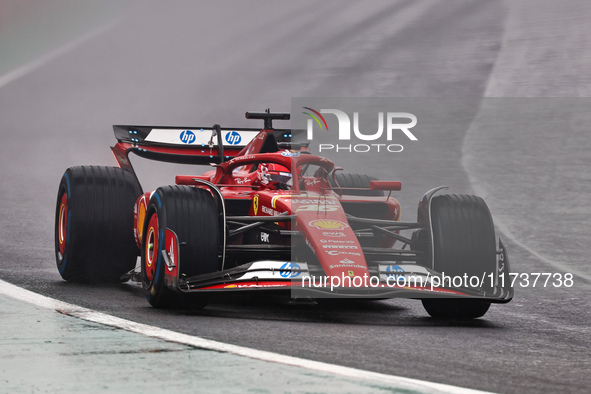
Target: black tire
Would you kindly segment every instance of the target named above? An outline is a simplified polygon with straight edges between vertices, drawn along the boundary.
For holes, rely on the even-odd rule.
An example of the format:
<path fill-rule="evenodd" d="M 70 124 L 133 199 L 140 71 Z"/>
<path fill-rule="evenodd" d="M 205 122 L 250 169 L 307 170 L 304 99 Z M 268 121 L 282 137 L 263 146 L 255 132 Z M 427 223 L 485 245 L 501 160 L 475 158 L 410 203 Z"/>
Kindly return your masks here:
<path fill-rule="evenodd" d="M 472 319 L 484 316 L 490 307 L 490 302 L 472 299 L 439 299 L 434 298 L 430 299 L 424 299 L 422 300 L 424 308 L 431 317 L 439 319 Z"/>
<path fill-rule="evenodd" d="M 57 268 L 64 280 L 75 282 L 118 282 L 122 275 L 134 268 L 139 252 L 133 236 L 134 216 L 133 209 L 135 201 L 142 193 L 141 188 L 134 174 L 116 167 L 94 166 L 69 167 L 64 174 L 59 185 L 56 208 L 55 235 L 55 244 Z"/>
<path fill-rule="evenodd" d="M 143 235 L 141 257 L 141 271 L 146 297 L 152 306 L 159 308 L 189 307 L 195 309 L 205 306 L 206 298 L 181 294 L 171 289 L 164 283 L 166 266 L 161 252 L 167 248 L 160 240 L 164 239 L 166 229 L 172 230 L 177 236 L 179 244 L 180 278 L 215 272 L 219 269 L 220 227 L 219 211 L 213 197 L 208 191 L 198 188 L 177 185 L 158 188 L 151 197 L 147 211 Z"/>
<path fill-rule="evenodd" d="M 329 177 L 330 186 L 348 188 L 369 188 L 371 180 L 376 180 L 376 178 L 363 174 L 358 174 L 346 173 L 339 171 L 334 173 L 336 179 L 336 183 L 332 176 Z M 384 196 L 383 192 L 379 190 L 342 190 L 343 195 L 368 196 Z"/>
<path fill-rule="evenodd" d="M 434 270 L 450 277 L 467 275 L 467 277 L 476 276 L 480 278 L 496 271 L 496 241 L 493 222 L 489 209 L 482 198 L 470 195 L 452 195 L 437 196 L 433 198 L 431 208 L 433 227 L 434 249 Z M 423 299 L 423 305 L 428 313 L 433 317 L 442 318 L 462 318 L 467 319 L 480 317 L 484 315 L 490 306 L 490 302 L 476 299 Z M 482 288 L 486 291 L 492 290 L 491 286 Z"/>

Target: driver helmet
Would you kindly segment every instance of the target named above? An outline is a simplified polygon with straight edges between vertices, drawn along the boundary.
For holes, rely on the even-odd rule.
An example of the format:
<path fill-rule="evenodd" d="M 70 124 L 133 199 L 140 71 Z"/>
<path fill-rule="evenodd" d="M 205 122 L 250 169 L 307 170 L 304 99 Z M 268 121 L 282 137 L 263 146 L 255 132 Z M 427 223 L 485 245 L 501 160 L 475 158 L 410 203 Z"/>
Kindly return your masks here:
<path fill-rule="evenodd" d="M 291 186 L 291 181 L 292 177 L 290 171 L 286 167 L 279 164 L 273 163 L 269 163 L 265 165 L 266 167 L 266 171 L 267 175 L 271 182 L 278 182 L 280 185 Z"/>

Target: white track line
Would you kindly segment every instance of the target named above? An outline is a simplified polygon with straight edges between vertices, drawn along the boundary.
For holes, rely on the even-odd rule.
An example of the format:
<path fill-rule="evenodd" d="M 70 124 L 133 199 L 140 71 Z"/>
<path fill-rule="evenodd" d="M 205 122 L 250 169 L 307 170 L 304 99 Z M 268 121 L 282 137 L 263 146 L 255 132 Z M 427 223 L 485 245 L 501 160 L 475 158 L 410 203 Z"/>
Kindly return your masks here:
<path fill-rule="evenodd" d="M 555 269 L 560 272 L 567 272 L 586 280 L 591 283 L 591 275 L 581 271 L 578 269 L 568 265 L 567 263 L 553 260 L 543 255 L 527 245 L 518 238 L 508 227 L 504 222 L 499 219 L 495 219 L 494 224 L 500 231 L 503 234 L 515 244 L 531 254 L 541 262 Z M 466 165 L 464 165 L 464 169 L 468 175 L 469 180 L 476 194 L 484 197 L 488 194 L 484 187 L 476 186 L 468 170 Z M 512 268 L 514 269 L 516 265 L 512 264 Z"/>
<path fill-rule="evenodd" d="M 314 371 L 338 375 L 354 379 L 359 379 L 382 382 L 393 385 L 401 389 L 413 390 L 428 393 L 453 393 L 468 394 L 485 393 L 480 391 L 448 385 L 389 375 L 299 358 L 215 341 L 195 336 L 179 333 L 173 331 L 131 321 L 50 298 L 27 290 L 4 281 L 0 280 L 0 294 L 40 307 L 52 310 L 81 319 L 172 342 L 184 344 L 202 349 L 227 353 L 259 360 L 303 368 Z"/>
<path fill-rule="evenodd" d="M 82 44 L 110 30 L 119 23 L 120 19 L 115 19 L 107 24 L 93 30 L 92 30 L 85 34 L 46 54 L 41 57 L 18 68 L 0 77 L 0 88 L 1 88 L 14 81 L 59 57 L 73 50 Z"/>
<path fill-rule="evenodd" d="M 556 261 L 543 255 L 521 241 L 519 239 L 502 220 L 497 217 L 494 221 L 495 226 L 506 238 L 511 240 L 515 244 L 532 255 L 544 264 L 561 272 L 567 272 L 586 280 L 591 283 L 591 275 L 569 265 L 564 262 Z M 489 194 L 484 186 L 481 186 L 476 180 L 474 175 L 472 175 L 468 161 L 470 154 L 467 152 L 466 143 L 469 133 L 471 133 L 473 125 L 471 123 L 464 137 L 461 154 L 462 154 L 461 164 L 468 177 L 469 183 L 476 194 L 485 199 Z M 475 122 L 478 116 L 477 114 L 472 122 Z M 513 264 L 513 269 L 516 267 Z"/>
<path fill-rule="evenodd" d="M 484 198 L 488 195 L 485 187 L 480 185 L 476 180 L 476 176 L 471 173 L 468 163 L 469 154 L 467 151 L 467 140 L 470 133 L 473 132 L 473 127 L 479 116 L 483 100 L 492 97 L 504 97 L 498 95 L 500 92 L 493 93 L 492 85 L 493 77 L 499 73 L 497 70 L 501 56 L 501 52 L 507 47 L 509 38 L 507 26 L 505 27 L 501 44 L 501 48 L 497 55 L 495 62 L 492 69 L 489 74 L 484 95 L 481 99 L 479 111 L 474 117 L 466 132 L 462 143 L 461 156 L 461 165 L 468 176 L 468 180 L 475 193 Z M 569 272 L 579 277 L 591 282 L 591 275 L 574 268 L 563 262 L 556 261 L 543 255 L 519 240 L 518 236 L 513 233 L 505 223 L 498 218 L 494 218 L 495 227 L 503 234 L 515 244 L 531 254 L 541 262 L 557 270 L 564 272 Z M 508 97 L 514 97 L 510 94 Z"/>

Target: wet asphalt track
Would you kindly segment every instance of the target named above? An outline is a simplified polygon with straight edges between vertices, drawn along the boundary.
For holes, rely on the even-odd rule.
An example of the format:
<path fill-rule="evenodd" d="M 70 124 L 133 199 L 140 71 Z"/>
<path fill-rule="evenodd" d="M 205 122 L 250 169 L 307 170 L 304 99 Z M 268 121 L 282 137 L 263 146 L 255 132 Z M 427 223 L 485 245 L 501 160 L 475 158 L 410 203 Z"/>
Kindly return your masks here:
<path fill-rule="evenodd" d="M 0 88 L 0 177 L 3 190 L 0 236 L 4 248 L 0 262 L 0 278 L 52 297 L 122 317 L 211 339 L 358 368 L 479 389 L 504 392 L 584 392 L 590 383 L 591 353 L 588 304 L 590 287 L 588 206 L 590 157 L 589 118 L 580 114 L 562 131 L 557 127 L 528 127 L 528 119 L 513 118 L 507 127 L 491 128 L 489 106 L 478 106 L 481 96 L 573 97 L 590 96 L 588 29 L 591 13 L 586 2 L 508 2 L 493 1 L 297 2 L 221 2 L 206 5 L 178 2 L 132 4 L 116 7 L 94 23 L 96 27 L 116 20 L 115 26 Z M 474 114 L 456 122 L 464 126 L 422 138 L 412 155 L 407 151 L 382 163 L 378 169 L 365 159 L 346 164 L 346 169 L 402 180 L 403 219 L 412 220 L 420 194 L 436 185 L 449 184 L 453 191 L 484 194 L 500 227 L 513 237 L 504 236 L 515 272 L 578 272 L 572 289 L 517 288 L 513 303 L 493 306 L 485 318 L 470 322 L 437 322 L 429 319 L 418 301 L 397 300 L 337 309 L 248 300 L 232 303 L 217 303 L 200 312 L 158 311 L 149 307 L 137 286 L 126 284 L 114 287 L 70 285 L 59 278 L 53 256 L 53 210 L 57 184 L 65 167 L 81 164 L 114 164 L 108 148 L 114 141 L 110 127 L 114 123 L 251 126 L 242 119 L 244 110 L 261 109 L 288 110 L 292 96 L 474 97 Z M 157 167 L 144 167 L 144 172 L 157 171 L 153 184 L 173 181 Z"/>

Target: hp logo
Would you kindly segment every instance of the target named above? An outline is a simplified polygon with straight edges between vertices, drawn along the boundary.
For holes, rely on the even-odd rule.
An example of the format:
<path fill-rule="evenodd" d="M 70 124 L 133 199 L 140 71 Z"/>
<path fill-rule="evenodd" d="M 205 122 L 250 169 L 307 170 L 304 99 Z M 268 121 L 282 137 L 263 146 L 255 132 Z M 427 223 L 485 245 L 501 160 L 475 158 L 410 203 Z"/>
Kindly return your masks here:
<path fill-rule="evenodd" d="M 196 139 L 195 135 L 192 131 L 188 130 L 182 131 L 179 137 L 181 141 L 182 142 L 186 144 L 190 144 L 194 142 Z"/>
<path fill-rule="evenodd" d="M 296 263 L 291 262 L 287 262 L 289 263 L 286 263 L 281 266 L 280 275 L 285 278 L 294 278 L 300 275 L 299 271 L 294 272 L 285 270 L 298 270 L 302 268 Z"/>
<path fill-rule="evenodd" d="M 393 277 L 396 280 L 405 278 L 404 272 L 405 274 L 405 272 L 402 268 L 397 265 L 391 265 L 386 268 L 387 273 L 388 272 L 393 274 L 388 274 L 388 277 L 391 278 Z"/>
<path fill-rule="evenodd" d="M 225 141 L 231 145 L 238 145 L 241 141 L 241 137 L 239 133 L 235 131 L 231 131 L 230 133 L 226 134 Z"/>

